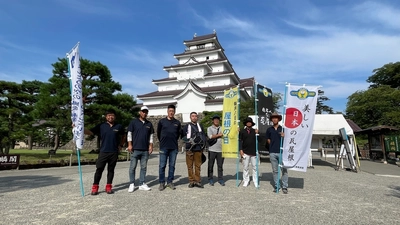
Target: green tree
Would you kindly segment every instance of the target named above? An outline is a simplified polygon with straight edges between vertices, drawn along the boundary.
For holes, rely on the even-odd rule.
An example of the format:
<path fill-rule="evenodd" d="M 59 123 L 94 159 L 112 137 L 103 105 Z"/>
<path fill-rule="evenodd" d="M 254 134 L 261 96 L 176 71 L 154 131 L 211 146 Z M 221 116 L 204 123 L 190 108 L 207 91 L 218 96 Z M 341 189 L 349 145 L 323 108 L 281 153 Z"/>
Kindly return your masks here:
<path fill-rule="evenodd" d="M 325 102 L 330 100 L 329 98 L 323 95 L 321 96 L 319 96 L 318 99 L 316 109 L 316 114 L 322 114 L 324 113 L 333 114 L 334 112 L 332 107 L 325 105 L 324 101 Z"/>
<path fill-rule="evenodd" d="M 24 113 L 19 123 L 19 130 L 26 139 L 28 145 L 28 149 L 32 149 L 33 142 L 37 142 L 36 139 L 38 138 L 39 134 L 33 124 L 37 123 L 34 118 L 34 107 L 38 100 L 38 96 L 40 89 L 43 84 L 43 82 L 35 80 L 33 81 L 27 81 L 23 80 L 21 86 L 21 92 L 25 94 L 24 105 Z"/>
<path fill-rule="evenodd" d="M 378 125 L 385 125 L 400 126 L 400 115 L 399 111 L 400 103 L 400 95 L 399 91 L 400 83 L 400 62 L 390 63 L 384 65 L 380 68 L 374 69 L 372 75 L 368 77 L 367 82 L 371 83 L 369 88 L 366 90 L 356 92 L 349 96 L 348 99 L 346 111 L 346 116 L 351 119 L 361 127 L 366 128 Z"/>
<path fill-rule="evenodd" d="M 81 58 L 80 63 L 82 79 L 82 85 L 83 99 L 85 106 L 85 127 L 92 127 L 100 122 L 104 121 L 104 112 L 108 109 L 112 108 L 116 111 L 118 120 L 125 125 L 132 118 L 133 114 L 132 108 L 136 103 L 133 98 L 129 95 L 121 93 L 121 85 L 113 80 L 111 73 L 107 67 L 99 62 L 96 62 Z M 49 83 L 44 85 L 39 95 L 39 100 L 37 104 L 37 116 L 38 118 L 47 120 L 46 126 L 52 127 L 55 132 L 54 147 L 55 151 L 59 146 L 68 142 L 71 138 L 70 101 L 71 101 L 70 92 L 70 87 L 68 75 L 68 64 L 66 59 L 58 59 L 58 62 L 52 64 L 53 68 L 53 76 L 49 79 Z"/>
<path fill-rule="evenodd" d="M 374 88 L 379 86 L 382 85 L 388 85 L 393 88 L 399 88 L 400 86 L 400 62 L 395 62 L 397 63 L 390 63 L 386 64 L 380 68 L 374 69 L 373 72 L 374 74 L 369 77 L 368 76 L 367 82 L 372 83 L 369 88 Z"/>
<path fill-rule="evenodd" d="M 26 128 L 27 117 L 32 109 L 31 105 L 32 103 L 33 96 L 26 92 L 27 83 L 25 81 L 23 85 L 14 82 L 0 81 L 0 85 L 2 88 L 0 91 L 0 117 L 1 121 L 0 128 L 0 141 L 2 146 L 0 151 L 3 151 L 3 146 L 5 149 L 4 153 L 8 154 L 10 149 L 14 148 L 15 142 L 17 140 L 25 140 L 26 134 L 26 130 L 23 128 Z"/>
<path fill-rule="evenodd" d="M 207 128 L 212 125 L 212 118 L 214 115 L 218 115 L 222 120 L 222 111 L 203 111 L 203 118 L 200 122 L 200 123 L 204 128 L 207 132 Z M 222 125 L 221 123 L 220 125 Z"/>
<path fill-rule="evenodd" d="M 400 90 L 386 85 L 380 85 L 380 86 L 362 91 L 358 91 L 349 96 L 346 109 L 346 116 L 357 124 L 362 128 L 366 128 L 378 125 L 383 125 L 400 126 Z"/>

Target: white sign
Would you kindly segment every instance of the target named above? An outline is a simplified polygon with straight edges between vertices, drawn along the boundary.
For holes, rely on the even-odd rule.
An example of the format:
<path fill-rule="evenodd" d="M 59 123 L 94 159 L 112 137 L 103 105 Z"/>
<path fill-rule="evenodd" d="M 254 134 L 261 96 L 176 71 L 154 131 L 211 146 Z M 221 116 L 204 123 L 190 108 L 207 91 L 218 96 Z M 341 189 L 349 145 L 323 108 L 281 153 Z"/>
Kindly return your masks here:
<path fill-rule="evenodd" d="M 306 172 L 308 163 L 308 159 L 310 152 L 310 148 L 311 144 L 313 127 L 318 95 L 318 86 L 298 86 L 288 85 L 286 95 L 286 106 L 284 126 L 284 137 L 282 155 L 282 162 L 284 167 L 293 170 Z"/>
<path fill-rule="evenodd" d="M 82 98 L 82 79 L 80 65 L 79 42 L 71 51 L 67 56 L 68 63 L 70 76 L 71 94 L 71 120 L 74 125 L 73 132 L 73 138 L 76 144 L 77 150 L 82 149 L 84 142 L 84 108 Z"/>

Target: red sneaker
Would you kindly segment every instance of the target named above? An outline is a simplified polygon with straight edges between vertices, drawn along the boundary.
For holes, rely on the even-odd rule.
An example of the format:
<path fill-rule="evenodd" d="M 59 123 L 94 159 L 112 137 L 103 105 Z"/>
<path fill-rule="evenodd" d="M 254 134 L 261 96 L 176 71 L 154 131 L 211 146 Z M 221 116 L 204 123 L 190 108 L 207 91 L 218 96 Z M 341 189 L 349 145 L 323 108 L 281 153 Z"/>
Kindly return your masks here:
<path fill-rule="evenodd" d="M 91 192 L 91 195 L 97 195 L 98 193 L 99 185 L 97 184 L 93 184 Z"/>
<path fill-rule="evenodd" d="M 114 192 L 112 189 L 112 184 L 106 184 L 105 190 L 107 194 L 113 194 Z"/>

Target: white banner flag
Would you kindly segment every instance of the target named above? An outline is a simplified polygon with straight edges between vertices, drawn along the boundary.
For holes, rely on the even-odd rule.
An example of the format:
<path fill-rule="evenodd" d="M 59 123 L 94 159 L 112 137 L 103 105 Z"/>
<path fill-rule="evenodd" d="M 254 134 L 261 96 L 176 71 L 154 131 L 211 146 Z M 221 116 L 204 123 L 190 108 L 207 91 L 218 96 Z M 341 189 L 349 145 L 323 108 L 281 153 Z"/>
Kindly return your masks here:
<path fill-rule="evenodd" d="M 77 149 L 82 149 L 84 142 L 84 110 L 82 98 L 82 79 L 80 66 L 79 43 L 67 54 L 68 65 L 70 76 L 71 101 L 71 118 L 74 125 L 73 132 L 73 140 L 75 141 Z"/>
<path fill-rule="evenodd" d="M 310 149 L 316 108 L 318 95 L 318 86 L 298 86 L 288 85 L 286 96 L 286 107 L 284 123 L 285 124 L 284 129 L 285 136 L 284 137 L 282 155 L 282 162 L 284 167 L 293 170 L 306 172 L 308 164 L 308 160 Z"/>

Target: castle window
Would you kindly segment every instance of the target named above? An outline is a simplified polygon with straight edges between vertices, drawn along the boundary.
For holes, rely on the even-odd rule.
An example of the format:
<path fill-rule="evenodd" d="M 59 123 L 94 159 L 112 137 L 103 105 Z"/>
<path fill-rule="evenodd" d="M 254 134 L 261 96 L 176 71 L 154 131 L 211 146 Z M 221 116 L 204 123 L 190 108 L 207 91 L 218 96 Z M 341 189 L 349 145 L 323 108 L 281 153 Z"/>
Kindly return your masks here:
<path fill-rule="evenodd" d="M 205 49 L 205 44 L 201 44 L 203 45 L 197 45 L 197 49 L 199 50 L 200 49 Z"/>

